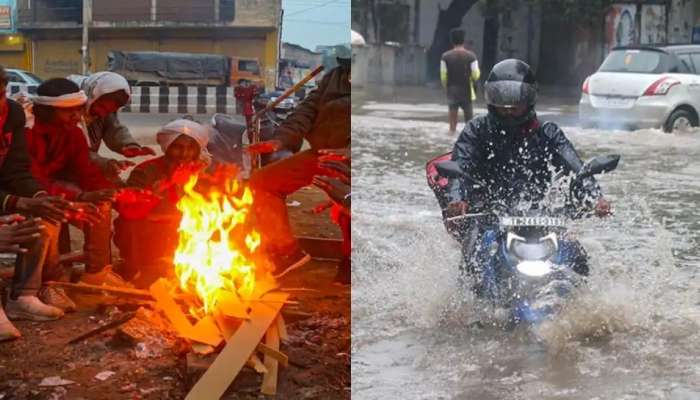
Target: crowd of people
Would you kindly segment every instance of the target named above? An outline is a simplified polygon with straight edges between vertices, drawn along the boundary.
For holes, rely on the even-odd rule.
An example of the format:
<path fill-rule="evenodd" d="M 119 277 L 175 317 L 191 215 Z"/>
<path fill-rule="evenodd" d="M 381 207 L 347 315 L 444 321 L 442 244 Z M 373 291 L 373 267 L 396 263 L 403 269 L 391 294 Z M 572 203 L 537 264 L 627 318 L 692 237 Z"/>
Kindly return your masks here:
<path fill-rule="evenodd" d="M 60 287 L 44 283 L 71 278 L 60 262 L 60 241 L 71 224 L 84 232 L 84 270 L 78 279 L 85 284 L 128 287 L 143 284 L 142 276 L 164 273 L 154 266 L 174 253 L 178 238 L 179 213 L 176 206 L 186 175 L 212 169 L 216 162 L 207 150 L 213 128 L 184 117 L 162 126 L 155 135 L 162 154 L 158 157 L 152 148 L 140 145 L 118 118 L 118 110 L 129 102 L 131 92 L 128 81 L 114 72 L 97 72 L 77 83 L 64 77 L 45 80 L 22 104 L 6 97 L 7 73 L 0 68 L 0 202 L 0 252 L 17 254 L 14 273 L 4 308 L 0 307 L 0 341 L 18 338 L 21 334 L 10 321 L 17 319 L 39 321 L 54 320 L 75 309 L 76 305 Z M 341 284 L 350 284 L 350 60 L 339 60 L 339 67 L 327 73 L 319 88 L 308 95 L 291 115 L 278 127 L 272 140 L 248 146 L 251 155 L 270 153 L 284 149 L 293 152 L 292 156 L 253 171 L 248 182 L 256 198 L 253 206 L 256 225 L 266 239 L 264 248 L 280 276 L 302 265 L 311 258 L 299 245 L 291 232 L 285 197 L 306 186 L 314 185 L 324 191 L 334 205 L 332 215 L 344 234 L 343 254 L 335 281 Z M 128 195 L 151 201 L 145 215 L 119 215 L 113 219 L 113 207 Z M 102 144 L 127 159 L 112 159 L 97 154 Z M 113 267 L 112 240 L 119 249 L 122 260 Z M 137 156 L 154 156 L 138 165 L 126 160 Z M 125 181 L 120 177 L 129 167 L 134 167 Z M 311 147 L 301 150 L 305 138 Z"/>

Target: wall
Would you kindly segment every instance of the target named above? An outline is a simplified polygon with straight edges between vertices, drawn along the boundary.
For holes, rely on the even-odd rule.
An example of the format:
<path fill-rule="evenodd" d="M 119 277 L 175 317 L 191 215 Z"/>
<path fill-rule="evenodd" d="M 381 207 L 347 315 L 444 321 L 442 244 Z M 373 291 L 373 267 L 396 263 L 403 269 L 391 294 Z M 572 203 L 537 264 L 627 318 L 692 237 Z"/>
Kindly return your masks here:
<path fill-rule="evenodd" d="M 211 22 L 215 21 L 215 17 L 214 0 L 157 0 L 157 20 L 162 21 L 189 22 Z"/>
<path fill-rule="evenodd" d="M 159 26 L 179 23 L 196 24 L 213 24 L 240 27 L 257 27 L 278 28 L 281 9 L 281 0 L 156 0 L 157 21 L 151 21 L 151 0 L 93 0 L 93 20 L 97 26 L 107 27 L 122 26 Z M 40 25 L 50 28 L 58 27 L 50 24 L 59 21 L 75 23 L 76 27 L 81 22 L 82 16 L 81 0 L 18 0 L 19 22 L 23 26 Z M 218 21 L 215 5 L 219 4 Z M 31 1 L 32 9 L 27 9 Z"/>
<path fill-rule="evenodd" d="M 640 29 L 639 44 L 663 44 L 667 43 L 667 39 L 666 6 L 664 5 L 652 4 L 654 5 L 642 5 L 640 11 Z M 669 24 L 667 29 L 671 30 L 671 25 Z"/>
<path fill-rule="evenodd" d="M 395 72 L 395 84 L 400 85 L 419 85 L 425 83 L 426 71 L 426 53 L 424 47 L 414 46 L 403 46 L 395 50 L 395 62 L 394 66 Z"/>
<path fill-rule="evenodd" d="M 27 41 L 19 33 L 14 35 L 0 36 L 0 65 L 9 68 L 27 69 L 30 68 L 29 51 L 31 44 Z"/>
<path fill-rule="evenodd" d="M 497 49 L 497 62 L 504 59 L 511 58 L 518 58 L 528 63 L 536 72 L 538 68 L 540 49 L 539 50 L 540 40 L 541 13 L 538 7 L 529 7 L 523 4 L 510 14 L 502 14 L 500 17 L 499 39 Z"/>
<path fill-rule="evenodd" d="M 151 21 L 151 1 L 137 0 L 93 0 L 93 21 Z"/>
<path fill-rule="evenodd" d="M 353 87 L 365 87 L 367 84 L 368 76 L 369 58 L 368 56 L 369 46 L 353 46 L 352 49 L 351 81 Z"/>
<path fill-rule="evenodd" d="M 691 43 L 693 27 L 694 25 L 694 11 L 697 9 L 694 1 L 688 0 L 672 0 L 668 15 L 668 30 L 667 35 L 669 43 Z"/>
<path fill-rule="evenodd" d="M 272 26 L 277 27 L 279 24 L 279 20 L 281 12 L 281 0 L 235 0 L 235 17 L 232 26 Z M 261 12 L 262 9 L 266 12 Z"/>
<path fill-rule="evenodd" d="M 295 45 L 291 45 L 288 43 L 283 43 L 283 47 L 281 55 L 281 58 L 290 60 L 294 60 L 309 66 L 313 67 L 322 63 L 323 54 L 319 53 L 313 52 L 307 49 L 303 49 Z"/>
<path fill-rule="evenodd" d="M 360 87 L 374 84 L 391 86 L 398 85 L 422 85 L 425 81 L 425 49 L 420 46 L 411 46 L 370 45 L 352 48 L 352 86 Z"/>
<path fill-rule="evenodd" d="M 368 46 L 366 51 L 363 55 L 367 57 L 367 85 L 380 84 L 393 85 L 395 81 L 394 76 L 394 54 L 395 48 L 393 47 L 382 45 L 376 45 L 372 46 Z"/>
<path fill-rule="evenodd" d="M 64 77 L 70 74 L 80 73 L 81 67 L 81 58 L 79 52 L 81 44 L 81 40 L 39 40 L 34 42 L 35 52 L 34 50 L 35 57 L 33 61 L 33 71 L 42 78 L 46 79 L 54 77 Z"/>

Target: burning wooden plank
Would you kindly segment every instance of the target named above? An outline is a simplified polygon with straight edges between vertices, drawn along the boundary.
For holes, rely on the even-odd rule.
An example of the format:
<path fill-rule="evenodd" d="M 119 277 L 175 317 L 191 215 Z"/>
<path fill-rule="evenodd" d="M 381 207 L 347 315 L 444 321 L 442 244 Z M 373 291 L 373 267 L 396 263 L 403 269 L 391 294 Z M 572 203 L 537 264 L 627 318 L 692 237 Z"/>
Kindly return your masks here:
<path fill-rule="evenodd" d="M 156 305 L 164 312 L 171 323 L 180 336 L 213 346 L 218 346 L 222 340 L 221 334 L 213 321 L 210 317 L 206 317 L 197 322 L 197 324 L 193 326 L 171 296 L 166 281 L 160 279 L 151 285 L 150 290 L 151 294 L 156 300 Z"/>
<path fill-rule="evenodd" d="M 220 354 L 187 395 L 186 400 L 213 399 L 220 398 L 254 352 L 263 337 L 275 320 L 282 306 L 289 295 L 285 293 L 271 292 L 263 297 L 270 302 L 258 302 L 251 305 L 250 320 L 244 320 L 237 331 L 233 334 Z"/>

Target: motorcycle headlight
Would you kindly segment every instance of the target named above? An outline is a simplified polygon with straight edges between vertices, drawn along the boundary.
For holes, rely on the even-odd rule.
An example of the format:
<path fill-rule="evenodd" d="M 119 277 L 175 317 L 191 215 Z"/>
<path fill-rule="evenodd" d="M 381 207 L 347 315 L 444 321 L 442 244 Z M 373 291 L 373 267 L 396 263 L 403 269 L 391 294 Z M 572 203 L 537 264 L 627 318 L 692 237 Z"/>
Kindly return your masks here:
<path fill-rule="evenodd" d="M 552 257 L 558 249 L 556 235 L 552 233 L 539 239 L 537 242 L 529 242 L 524 238 L 509 231 L 507 238 L 507 247 L 512 254 L 520 260 L 531 261 L 541 261 L 546 260 Z"/>
<path fill-rule="evenodd" d="M 549 261 L 543 261 L 539 260 L 535 261 L 529 261 L 527 260 L 519 262 L 516 267 L 519 272 L 525 275 L 532 277 L 539 277 L 544 276 L 550 273 L 553 268 L 553 264 Z"/>

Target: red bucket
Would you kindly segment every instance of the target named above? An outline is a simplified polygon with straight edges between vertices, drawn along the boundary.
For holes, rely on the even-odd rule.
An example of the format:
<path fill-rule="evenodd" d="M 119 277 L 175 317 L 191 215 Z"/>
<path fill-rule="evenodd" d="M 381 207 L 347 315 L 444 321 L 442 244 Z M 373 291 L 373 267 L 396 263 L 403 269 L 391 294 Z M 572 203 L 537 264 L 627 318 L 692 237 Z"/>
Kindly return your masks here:
<path fill-rule="evenodd" d="M 116 198 L 115 204 L 115 208 L 123 218 L 131 220 L 143 219 L 147 217 L 152 210 L 160 203 L 161 199 L 150 191 L 146 190 L 125 189 L 120 191 Z"/>

